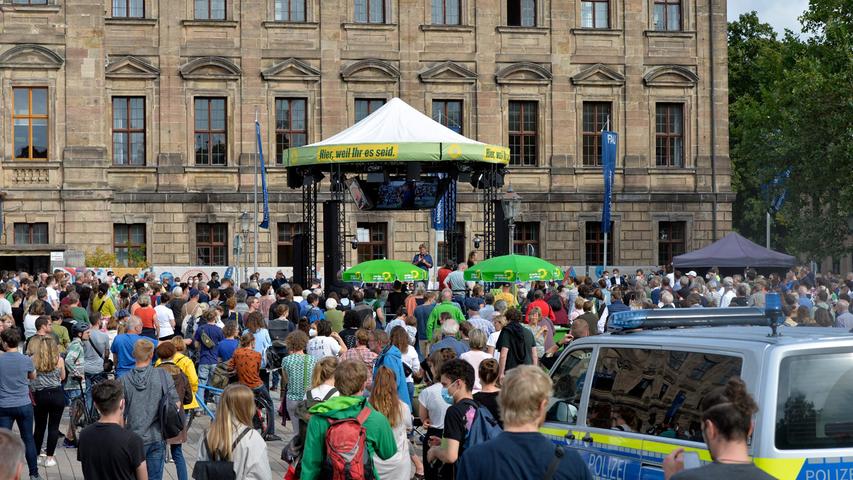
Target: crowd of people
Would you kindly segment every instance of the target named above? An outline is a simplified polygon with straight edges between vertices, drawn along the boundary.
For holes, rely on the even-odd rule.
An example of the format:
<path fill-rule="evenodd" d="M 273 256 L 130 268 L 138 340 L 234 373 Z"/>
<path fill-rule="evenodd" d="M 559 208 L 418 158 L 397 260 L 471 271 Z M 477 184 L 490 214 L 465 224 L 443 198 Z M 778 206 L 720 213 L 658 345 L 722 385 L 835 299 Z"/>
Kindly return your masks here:
<path fill-rule="evenodd" d="M 765 277 L 752 270 L 722 278 L 716 268 L 699 277 L 695 272 L 637 270 L 630 278 L 615 269 L 596 279 L 567 277 L 564 281 L 496 285 L 493 290 L 464 280 L 464 264 L 447 264 L 439 270 L 439 291 L 427 291 L 424 284 L 358 287 L 338 281 L 303 288 L 286 280 L 282 272 L 263 282 L 256 273 L 239 285 L 214 273 L 208 282 L 201 275 L 179 282 L 153 275 L 98 278 L 90 271 L 73 278 L 64 271 L 34 276 L 21 272 L 0 272 L 0 428 L 17 427 L 30 479 L 40 478 L 39 468 L 56 468 L 56 445 L 76 448 L 86 479 L 161 479 L 167 458 L 175 463 L 178 479 L 199 478 L 271 478 L 266 443 L 280 441 L 275 424 L 285 425 L 291 438 L 281 455 L 290 465 L 289 478 L 325 478 L 334 469 L 368 469 L 377 479 L 528 478 L 589 478 L 589 472 L 575 452 L 556 452 L 548 440 L 537 434 L 552 387 L 546 371 L 573 340 L 605 332 L 611 314 L 634 309 L 763 306 L 766 292 L 781 292 L 787 325 L 813 325 L 853 329 L 853 276 L 815 275 L 805 267 Z M 189 425 L 203 402 L 216 410 L 215 419 L 198 446 L 199 459 L 191 469 L 182 453 Z M 72 425 L 60 432 L 62 416 L 80 417 L 79 408 L 96 411 L 100 420 L 79 431 Z M 421 268 L 431 268 L 433 259 L 423 249 L 412 261 Z M 258 404 L 266 406 L 263 432 L 255 428 Z M 360 443 L 364 454 L 355 458 L 342 453 Z M 531 455 L 509 455 L 505 452 L 527 452 Z M 237 477 L 221 477 L 224 470 Z"/>

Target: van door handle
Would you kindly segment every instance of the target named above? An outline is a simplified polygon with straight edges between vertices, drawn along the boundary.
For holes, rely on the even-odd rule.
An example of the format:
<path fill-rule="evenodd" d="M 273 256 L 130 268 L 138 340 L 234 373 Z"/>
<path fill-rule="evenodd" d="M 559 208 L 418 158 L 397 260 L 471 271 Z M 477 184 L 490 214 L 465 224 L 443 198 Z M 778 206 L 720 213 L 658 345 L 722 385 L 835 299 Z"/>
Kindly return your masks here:
<path fill-rule="evenodd" d="M 575 435 L 571 432 L 567 432 L 565 436 L 563 437 L 568 441 L 574 441 L 575 439 Z"/>
<path fill-rule="evenodd" d="M 591 444 L 593 441 L 593 439 L 590 434 L 587 433 L 582 439 L 582 442 L 589 443 Z"/>

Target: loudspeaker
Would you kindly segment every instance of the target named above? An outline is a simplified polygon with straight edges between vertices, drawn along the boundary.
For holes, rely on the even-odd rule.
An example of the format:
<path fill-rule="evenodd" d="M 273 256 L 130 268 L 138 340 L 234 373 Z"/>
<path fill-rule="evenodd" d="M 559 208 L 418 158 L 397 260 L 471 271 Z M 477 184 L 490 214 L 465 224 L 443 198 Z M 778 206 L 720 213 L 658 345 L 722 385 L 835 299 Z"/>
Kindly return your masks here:
<path fill-rule="evenodd" d="M 292 236 L 294 261 L 293 270 L 292 283 L 297 283 L 304 287 L 308 286 L 308 250 L 308 236 L 302 233 L 298 233 Z"/>
<path fill-rule="evenodd" d="M 493 206 L 495 213 L 495 256 L 507 255 L 511 253 L 510 248 L 511 242 L 509 238 L 509 223 L 504 217 L 504 216 L 501 200 L 493 200 Z"/>
<path fill-rule="evenodd" d="M 416 181 L 420 180 L 421 170 L 421 165 L 419 162 L 407 163 L 406 179 L 412 181 Z"/>
<path fill-rule="evenodd" d="M 287 184 L 288 188 L 294 189 L 303 187 L 304 182 L 304 171 L 300 169 L 296 168 L 287 168 Z"/>
<path fill-rule="evenodd" d="M 341 251 L 341 226 L 338 222 L 339 213 L 342 206 L 341 202 L 336 200 L 332 200 L 323 202 L 323 230 L 324 256 L 324 274 L 325 284 L 328 288 L 337 277 L 337 275 L 342 266 L 341 261 L 342 252 Z"/>

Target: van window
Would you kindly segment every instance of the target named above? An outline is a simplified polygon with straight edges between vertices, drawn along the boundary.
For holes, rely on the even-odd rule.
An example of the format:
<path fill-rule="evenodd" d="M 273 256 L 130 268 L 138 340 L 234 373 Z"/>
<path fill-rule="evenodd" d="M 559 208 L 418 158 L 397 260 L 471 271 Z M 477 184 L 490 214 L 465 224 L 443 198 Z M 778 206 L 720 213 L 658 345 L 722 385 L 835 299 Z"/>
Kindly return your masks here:
<path fill-rule="evenodd" d="M 593 378 L 587 420 L 588 426 L 600 428 L 635 432 L 664 437 L 701 442 L 702 438 L 699 403 L 708 392 L 725 384 L 729 378 L 741 375 L 742 358 L 711 353 L 633 348 L 601 348 Z"/>
<path fill-rule="evenodd" d="M 560 364 L 552 369 L 553 393 L 546 416 L 546 421 L 572 425 L 576 424 L 578 411 L 580 406 L 584 384 L 592 354 L 592 349 L 580 349 L 571 352 L 565 356 Z"/>
<path fill-rule="evenodd" d="M 811 354 L 786 357 L 781 361 L 777 402 L 775 444 L 780 450 L 827 448 L 853 448 L 853 415 L 850 410 L 853 403 L 853 352 L 832 354 Z"/>

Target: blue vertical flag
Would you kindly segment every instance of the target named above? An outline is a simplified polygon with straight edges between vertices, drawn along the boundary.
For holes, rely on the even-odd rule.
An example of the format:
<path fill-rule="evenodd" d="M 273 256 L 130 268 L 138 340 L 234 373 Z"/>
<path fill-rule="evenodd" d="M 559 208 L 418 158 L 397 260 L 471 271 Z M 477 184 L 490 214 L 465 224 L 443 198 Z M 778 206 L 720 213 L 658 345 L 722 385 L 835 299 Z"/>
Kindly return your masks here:
<path fill-rule="evenodd" d="M 604 193 L 602 219 L 602 233 L 609 233 L 611 224 L 611 213 L 612 191 L 616 166 L 616 162 L 618 139 L 618 134 L 611 131 L 602 131 L 601 135 L 602 153 L 602 163 L 604 178 Z"/>
<path fill-rule="evenodd" d="M 448 188 L 443 196 L 439 200 L 436 205 L 432 210 L 432 226 L 435 231 L 443 231 L 446 229 L 445 220 L 447 208 L 450 208 L 455 202 L 455 197 L 453 190 L 455 189 Z M 445 174 L 438 174 L 438 178 L 442 179 L 447 177 Z"/>
<path fill-rule="evenodd" d="M 262 183 L 263 207 L 263 219 L 259 226 L 264 229 L 268 229 L 270 220 L 269 201 L 267 186 L 265 166 L 262 147 L 261 131 L 259 122 L 256 119 L 256 131 L 257 143 L 260 166 L 259 165 Z"/>

